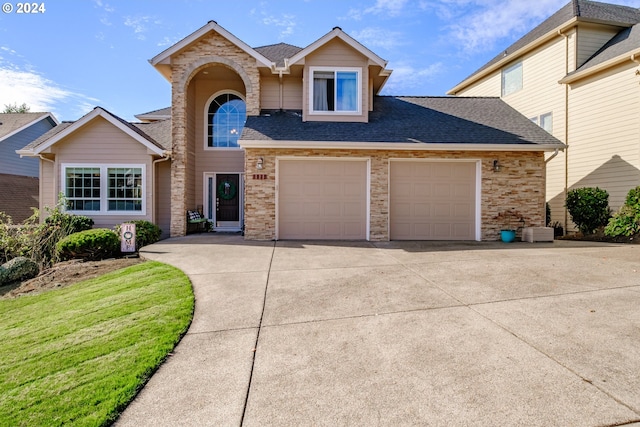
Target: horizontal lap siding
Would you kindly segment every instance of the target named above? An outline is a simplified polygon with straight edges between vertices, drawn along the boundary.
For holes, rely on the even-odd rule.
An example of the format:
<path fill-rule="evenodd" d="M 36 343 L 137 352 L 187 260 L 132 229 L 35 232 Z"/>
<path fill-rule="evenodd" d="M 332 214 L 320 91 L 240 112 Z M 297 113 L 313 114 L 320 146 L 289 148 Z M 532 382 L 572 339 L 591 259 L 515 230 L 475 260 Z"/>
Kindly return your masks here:
<path fill-rule="evenodd" d="M 578 67 L 582 65 L 614 36 L 619 32 L 616 29 L 597 27 L 584 26 L 579 28 L 578 32 L 577 55 L 577 61 Z"/>
<path fill-rule="evenodd" d="M 571 86 L 570 95 L 570 113 L 573 119 L 570 129 L 569 143 L 569 171 L 568 183 L 570 188 L 589 186 L 598 186 L 607 190 L 610 195 L 610 206 L 616 210 L 623 203 L 629 189 L 640 184 L 640 88 L 636 74 L 637 65 L 630 62 L 609 71 Z"/>
<path fill-rule="evenodd" d="M 70 136 L 56 143 L 52 149 L 56 156 L 55 181 L 57 185 L 54 194 L 57 201 L 57 194 L 63 191 L 64 184 L 61 180 L 61 165 L 70 163 L 81 164 L 145 164 L 146 177 L 145 175 L 146 211 L 145 215 L 99 215 L 91 216 L 95 221 L 94 227 L 104 227 L 109 228 L 124 221 L 135 219 L 141 219 L 152 220 L 152 162 L 151 155 L 147 153 L 147 148 L 101 117 L 97 118 L 76 131 Z"/>

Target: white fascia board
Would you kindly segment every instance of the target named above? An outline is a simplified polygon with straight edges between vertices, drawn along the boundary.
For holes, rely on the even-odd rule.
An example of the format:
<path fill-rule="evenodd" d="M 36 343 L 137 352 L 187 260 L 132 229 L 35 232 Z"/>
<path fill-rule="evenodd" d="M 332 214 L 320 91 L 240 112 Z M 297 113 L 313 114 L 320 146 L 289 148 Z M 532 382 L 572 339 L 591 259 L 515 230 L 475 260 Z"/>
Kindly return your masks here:
<path fill-rule="evenodd" d="M 637 62 L 640 60 L 640 49 L 636 49 L 636 50 L 623 54 L 606 61 L 583 70 L 577 71 L 574 73 L 561 79 L 558 83 L 563 84 L 570 84 L 582 79 L 617 65 L 628 61 Z"/>
<path fill-rule="evenodd" d="M 149 150 L 155 154 L 163 156 L 164 150 L 158 147 L 131 129 L 115 118 L 109 113 L 99 107 L 97 107 L 89 113 L 62 131 L 53 136 L 44 143 L 35 148 L 32 152 L 28 152 L 32 155 L 38 155 L 59 141 L 68 136 L 83 126 L 99 116 L 103 118 L 121 130 L 135 140 L 143 145 Z M 25 155 L 30 155 L 25 152 Z"/>
<path fill-rule="evenodd" d="M 559 150 L 563 150 L 567 147 L 563 144 L 481 144 L 459 143 L 419 143 L 369 142 L 312 141 L 284 141 L 262 140 L 240 140 L 239 144 L 243 149 L 260 148 L 289 149 L 337 149 L 360 150 L 393 150 L 446 151 L 521 151 L 519 152 L 541 151 L 545 152 Z"/>
<path fill-rule="evenodd" d="M 388 62 L 386 61 L 345 33 L 340 28 L 335 28 L 324 36 L 314 42 L 288 60 L 288 66 L 293 65 L 303 59 L 311 53 L 331 40 L 337 37 L 359 52 L 377 65 L 381 66 L 384 70 Z"/>
<path fill-rule="evenodd" d="M 39 122 L 47 118 L 51 118 L 54 122 L 56 126 L 60 123 L 51 113 L 43 113 L 43 114 L 30 122 L 2 137 L 0 137 L 0 142 L 9 138 Z"/>
<path fill-rule="evenodd" d="M 161 64 L 168 64 L 170 56 L 194 42 L 207 33 L 212 30 L 216 32 L 256 59 L 258 62 L 267 67 L 273 69 L 275 64 L 249 46 L 244 42 L 219 25 L 214 21 L 209 21 L 207 24 L 196 31 L 152 58 L 149 62 L 154 66 Z"/>

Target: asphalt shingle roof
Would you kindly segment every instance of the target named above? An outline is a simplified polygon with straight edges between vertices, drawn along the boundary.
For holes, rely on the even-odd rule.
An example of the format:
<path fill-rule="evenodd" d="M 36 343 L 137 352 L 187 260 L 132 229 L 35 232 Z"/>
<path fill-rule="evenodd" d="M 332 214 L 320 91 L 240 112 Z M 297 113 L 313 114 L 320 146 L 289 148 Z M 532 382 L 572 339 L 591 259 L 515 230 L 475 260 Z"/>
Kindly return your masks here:
<path fill-rule="evenodd" d="M 462 81 L 465 81 L 480 73 L 509 55 L 541 37 L 575 17 L 579 18 L 586 21 L 593 21 L 618 25 L 632 26 L 640 22 L 640 9 L 631 7 L 584 0 L 572 0 L 551 16 L 488 62 Z"/>
<path fill-rule="evenodd" d="M 47 112 L 32 112 L 28 113 L 0 113 L 0 141 L 7 135 L 27 125 L 48 114 Z"/>
<path fill-rule="evenodd" d="M 622 30 L 581 66 L 573 72 L 568 74 L 568 77 L 576 73 L 596 66 L 609 60 L 628 53 L 639 48 L 640 48 L 640 24 L 637 24 L 632 27 Z"/>
<path fill-rule="evenodd" d="M 271 61 L 275 62 L 278 67 L 284 67 L 284 58 L 290 58 L 299 52 L 304 49 L 299 47 L 284 43 L 276 44 L 258 47 L 253 49 Z"/>
<path fill-rule="evenodd" d="M 148 123 L 133 123 L 134 126 L 150 137 L 162 148 L 170 151 L 172 148 L 172 142 L 171 119 L 167 119 Z"/>
<path fill-rule="evenodd" d="M 287 111 L 270 113 L 248 118 L 242 136 L 241 140 L 308 141 L 384 142 L 389 143 L 523 144 L 536 144 L 555 145 L 562 148 L 562 143 L 498 98 L 479 97 L 475 98 L 463 97 L 375 97 L 374 111 L 369 114 L 369 123 L 317 122 L 303 122 L 300 113 Z"/>

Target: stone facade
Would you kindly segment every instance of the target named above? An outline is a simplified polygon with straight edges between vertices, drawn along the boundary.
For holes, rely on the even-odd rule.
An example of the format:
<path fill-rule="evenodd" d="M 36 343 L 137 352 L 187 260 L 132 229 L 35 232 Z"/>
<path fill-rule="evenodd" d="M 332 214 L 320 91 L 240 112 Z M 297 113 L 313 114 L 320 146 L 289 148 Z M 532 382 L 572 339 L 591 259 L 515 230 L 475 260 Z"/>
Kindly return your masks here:
<path fill-rule="evenodd" d="M 173 140 L 172 155 L 171 208 L 171 236 L 183 236 L 186 232 L 186 210 L 195 207 L 191 189 L 195 188 L 195 180 L 200 179 L 201 171 L 195 170 L 193 155 L 195 142 L 194 137 L 195 133 L 193 115 L 199 113 L 188 108 L 190 104 L 192 79 L 202 69 L 214 64 L 221 64 L 236 72 L 245 85 L 245 99 L 248 115 L 258 115 L 260 110 L 260 77 L 255 58 L 215 32 L 211 32 L 207 35 L 171 57 L 172 76 L 172 136 Z"/>
<path fill-rule="evenodd" d="M 465 152 L 456 151 L 446 152 L 382 150 L 258 149 L 257 148 L 246 149 L 245 160 L 245 238 L 255 240 L 271 240 L 275 238 L 276 215 L 275 197 L 276 193 L 276 156 L 325 157 L 347 157 L 370 158 L 371 166 L 370 189 L 370 241 L 389 241 L 388 225 L 389 221 L 389 159 L 410 158 L 433 159 L 472 159 L 481 161 L 481 240 L 499 240 L 499 231 L 503 226 L 498 214 L 507 210 L 515 210 L 523 215 L 525 227 L 545 227 L 545 172 L 544 154 L 540 152 Z M 256 162 L 262 156 L 265 165 L 261 171 L 254 170 Z M 493 172 L 493 162 L 496 158 L 501 166 L 501 172 Z"/>

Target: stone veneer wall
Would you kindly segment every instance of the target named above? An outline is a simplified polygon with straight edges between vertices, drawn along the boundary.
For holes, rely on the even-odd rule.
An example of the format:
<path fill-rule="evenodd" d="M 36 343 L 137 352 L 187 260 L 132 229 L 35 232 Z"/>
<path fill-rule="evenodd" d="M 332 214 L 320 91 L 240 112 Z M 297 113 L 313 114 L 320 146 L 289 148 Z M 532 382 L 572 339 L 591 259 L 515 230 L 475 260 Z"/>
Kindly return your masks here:
<path fill-rule="evenodd" d="M 188 136 L 194 134 L 193 124 L 196 120 L 189 120 L 189 114 L 198 114 L 197 111 L 188 111 L 190 82 L 199 70 L 213 64 L 222 64 L 238 73 L 245 85 L 245 96 L 248 116 L 259 115 L 260 109 L 260 77 L 255 58 L 216 33 L 212 32 L 200 40 L 171 57 L 172 75 L 172 132 L 173 144 L 172 149 L 171 236 L 180 236 L 186 234 L 186 210 L 195 206 L 187 206 L 190 202 L 189 189 L 195 188 L 195 172 L 193 157 L 195 139 Z"/>
<path fill-rule="evenodd" d="M 245 153 L 245 238 L 252 240 L 271 240 L 275 238 L 275 172 L 276 156 L 325 157 L 366 157 L 371 159 L 370 230 L 370 241 L 389 241 L 388 219 L 389 213 L 388 178 L 390 158 L 450 159 L 470 159 L 481 160 L 482 169 L 481 200 L 481 240 L 499 240 L 500 223 L 496 219 L 497 214 L 507 209 L 514 209 L 526 216 L 526 226 L 545 226 L 545 167 L 543 152 L 448 152 L 368 150 L 268 149 L 250 148 Z M 259 171 L 254 168 L 259 157 L 264 158 L 264 168 Z M 498 159 L 502 168 L 500 172 L 493 172 L 493 159 Z M 267 179 L 254 179 L 254 174 L 265 174 Z"/>

